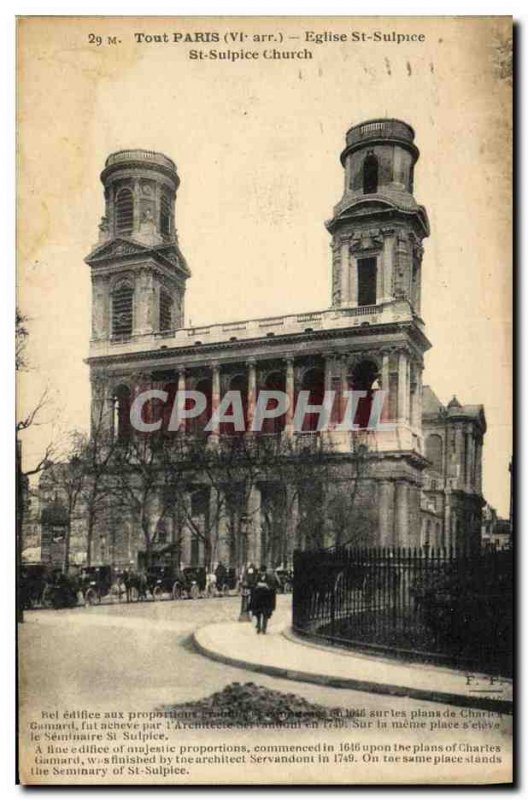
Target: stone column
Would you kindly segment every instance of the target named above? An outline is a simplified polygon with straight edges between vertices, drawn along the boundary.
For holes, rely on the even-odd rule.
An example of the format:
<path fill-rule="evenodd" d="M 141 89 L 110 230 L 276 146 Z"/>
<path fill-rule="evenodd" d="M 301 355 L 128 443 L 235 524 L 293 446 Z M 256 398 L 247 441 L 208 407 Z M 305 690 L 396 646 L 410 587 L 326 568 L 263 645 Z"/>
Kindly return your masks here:
<path fill-rule="evenodd" d="M 184 392 L 186 389 L 186 370 L 183 365 L 179 365 L 177 368 L 178 375 L 177 390 L 179 392 Z"/>
<path fill-rule="evenodd" d="M 341 246 L 340 261 L 341 259 L 341 305 L 345 305 L 350 303 L 350 289 L 349 285 L 350 269 L 349 242 L 344 242 Z"/>
<path fill-rule="evenodd" d="M 293 432 L 294 404 L 295 399 L 294 388 L 294 360 L 293 356 L 288 356 L 286 359 L 286 379 L 285 384 L 286 392 L 289 402 L 285 417 L 285 432 L 290 436 Z"/>
<path fill-rule="evenodd" d="M 252 562 L 258 567 L 260 567 L 261 555 L 261 493 L 258 487 L 253 485 L 249 493 L 247 500 L 247 528 L 248 550 L 248 561 Z"/>
<path fill-rule="evenodd" d="M 406 408 L 406 420 L 409 425 L 412 426 L 412 403 L 411 382 L 412 376 L 411 365 L 411 361 L 408 356 L 406 363 L 406 399 L 407 403 Z"/>
<path fill-rule="evenodd" d="M 333 358 L 327 355 L 324 358 L 324 389 L 325 395 L 333 390 Z M 327 429 L 323 435 L 327 435 L 332 426 L 334 419 L 335 403 L 331 405 L 331 406 L 327 424 Z"/>
<path fill-rule="evenodd" d="M 416 400 L 417 394 L 416 373 L 414 364 L 410 363 L 409 366 L 409 418 L 410 424 L 414 431 L 416 425 L 417 413 Z"/>
<path fill-rule="evenodd" d="M 209 530 L 213 563 L 221 561 L 225 566 L 229 566 L 230 554 L 230 548 L 227 533 L 225 501 L 223 494 L 220 490 L 212 486 L 210 490 L 209 511 Z"/>
<path fill-rule="evenodd" d="M 182 364 L 177 367 L 178 376 L 177 383 L 177 393 L 185 392 L 186 388 L 186 369 Z M 177 429 L 181 431 L 186 431 L 186 422 L 182 421 Z M 184 404 L 183 404 L 181 410 L 184 410 Z"/>
<path fill-rule="evenodd" d="M 330 356 L 324 356 L 324 391 L 332 391 L 332 370 L 333 364 L 332 360 Z"/>
<path fill-rule="evenodd" d="M 134 199 L 133 214 L 133 226 L 134 232 L 139 231 L 140 223 L 140 183 L 138 178 L 135 178 L 133 182 L 133 195 Z"/>
<path fill-rule="evenodd" d="M 421 535 L 421 522 L 420 499 L 420 491 L 419 487 L 413 484 L 408 487 L 408 498 L 407 502 L 408 508 L 408 531 L 404 546 L 416 547 L 420 547 Z M 435 528 L 435 547 L 439 546 L 439 537 Z"/>
<path fill-rule="evenodd" d="M 251 429 L 254 417 L 257 397 L 256 362 L 256 359 L 250 358 L 247 362 L 248 369 L 247 412 L 247 418 L 246 429 L 249 433 Z"/>
<path fill-rule="evenodd" d="M 451 547 L 451 538 L 450 515 L 450 490 L 446 487 L 444 494 L 444 500 L 442 512 L 443 512 L 442 526 L 443 532 L 443 537 L 446 547 L 449 548 Z"/>
<path fill-rule="evenodd" d="M 353 306 L 357 306 L 358 278 L 358 272 L 357 259 L 352 255 L 349 259 L 349 265 L 348 269 L 349 273 L 349 303 Z"/>
<path fill-rule="evenodd" d="M 343 422 L 344 415 L 346 407 L 346 400 L 343 393 L 348 390 L 348 362 L 346 356 L 342 356 L 339 365 L 339 380 L 338 403 L 337 401 L 338 409 L 338 423 Z"/>
<path fill-rule="evenodd" d="M 388 352 L 382 352 L 381 383 L 381 387 L 385 394 L 384 397 L 384 403 L 380 420 L 385 421 L 389 420 L 390 390 L 390 357 Z"/>
<path fill-rule="evenodd" d="M 290 568 L 293 566 L 293 552 L 299 545 L 297 538 L 297 531 L 299 511 L 298 494 L 296 488 L 288 483 L 285 488 L 286 494 L 286 548 L 288 564 Z"/>
<path fill-rule="evenodd" d="M 383 256 L 376 258 L 376 304 L 380 304 L 384 298 L 384 283 L 383 260 Z"/>
<path fill-rule="evenodd" d="M 408 501 L 408 484 L 404 481 L 396 481 L 395 500 L 395 546 L 408 546 L 409 526 Z"/>
<path fill-rule="evenodd" d="M 393 258 L 394 240 L 392 236 L 388 236 L 384 239 L 383 260 L 383 299 L 387 300 L 391 299 L 392 295 Z"/>
<path fill-rule="evenodd" d="M 479 439 L 476 446 L 476 491 L 481 494 L 482 491 L 482 441 Z"/>
<path fill-rule="evenodd" d="M 382 547 L 393 547 L 394 520 L 393 514 L 394 508 L 394 483 L 389 480 L 382 480 L 379 484 L 379 545 Z"/>
<path fill-rule="evenodd" d="M 210 365 L 212 372 L 212 382 L 211 405 L 211 415 L 214 415 L 218 408 L 220 401 L 220 396 L 221 392 L 220 385 L 220 366 L 215 362 Z M 212 436 L 219 436 L 219 426 L 215 425 L 212 431 Z"/>
<path fill-rule="evenodd" d="M 407 355 L 404 351 L 400 351 L 398 365 L 398 420 L 403 422 L 407 421 L 408 394 L 407 371 Z"/>
<path fill-rule="evenodd" d="M 456 444 L 454 458 L 455 468 L 454 473 L 457 479 L 457 488 L 463 487 L 465 475 L 464 473 L 465 467 L 464 436 L 463 427 L 458 423 L 455 430 L 455 440 Z"/>
<path fill-rule="evenodd" d="M 182 535 L 181 548 L 181 559 L 183 564 L 187 566 L 191 564 L 191 538 L 192 534 L 188 524 L 187 523 L 184 517 L 181 534 Z M 191 503 L 190 493 L 187 490 L 184 494 L 184 504 L 186 513 L 190 513 Z"/>
<path fill-rule="evenodd" d="M 182 549 L 184 533 L 184 523 L 182 510 L 177 504 L 172 511 L 171 540 L 170 540 L 175 549 L 178 554 L 178 567 L 181 568 L 182 556 Z"/>
<path fill-rule="evenodd" d="M 423 383 L 422 368 L 420 364 L 416 368 L 416 420 L 415 424 L 420 437 L 422 434 L 422 415 L 423 411 L 422 407 L 423 393 Z"/>
<path fill-rule="evenodd" d="M 472 429 L 470 430 L 468 436 L 468 460 L 467 487 L 468 491 L 473 492 L 475 489 L 475 485 L 476 481 L 474 479 L 475 471 L 476 443 Z"/>
<path fill-rule="evenodd" d="M 155 220 L 155 229 L 157 233 L 159 230 L 160 219 L 161 203 L 161 199 L 162 187 L 158 181 L 156 181 L 154 192 L 154 202 L 155 210 L 154 214 Z"/>
<path fill-rule="evenodd" d="M 418 261 L 416 268 L 415 283 L 415 309 L 419 316 L 421 312 L 421 266 Z"/>

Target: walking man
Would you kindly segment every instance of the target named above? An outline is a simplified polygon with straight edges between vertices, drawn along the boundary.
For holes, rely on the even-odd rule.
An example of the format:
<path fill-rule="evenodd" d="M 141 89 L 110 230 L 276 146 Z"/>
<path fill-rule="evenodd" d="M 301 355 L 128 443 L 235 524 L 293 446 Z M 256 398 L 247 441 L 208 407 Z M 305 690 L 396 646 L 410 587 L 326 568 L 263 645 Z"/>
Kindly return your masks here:
<path fill-rule="evenodd" d="M 261 572 L 251 593 L 249 609 L 256 619 L 256 632 L 266 634 L 268 621 L 275 609 L 276 603 L 276 591 L 268 585 L 265 572 Z"/>

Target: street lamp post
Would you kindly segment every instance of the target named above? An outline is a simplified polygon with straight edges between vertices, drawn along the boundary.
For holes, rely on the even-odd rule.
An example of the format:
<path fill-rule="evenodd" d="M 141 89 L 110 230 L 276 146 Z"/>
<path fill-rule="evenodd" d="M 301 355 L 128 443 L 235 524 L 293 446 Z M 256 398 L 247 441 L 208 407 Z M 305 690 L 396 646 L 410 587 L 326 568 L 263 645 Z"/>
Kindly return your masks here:
<path fill-rule="evenodd" d="M 248 515 L 245 513 L 240 516 L 240 541 L 244 543 L 244 567 L 243 578 L 241 588 L 241 607 L 238 622 L 250 622 L 251 618 L 249 610 L 249 606 L 251 593 L 250 586 L 248 582 L 247 565 L 247 531 Z"/>

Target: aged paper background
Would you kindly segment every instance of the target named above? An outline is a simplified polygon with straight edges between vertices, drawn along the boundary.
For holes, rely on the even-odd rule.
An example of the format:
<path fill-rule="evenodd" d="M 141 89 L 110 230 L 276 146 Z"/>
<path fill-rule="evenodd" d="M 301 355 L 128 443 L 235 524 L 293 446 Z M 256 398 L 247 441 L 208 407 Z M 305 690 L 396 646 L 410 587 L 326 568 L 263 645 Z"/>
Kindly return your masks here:
<path fill-rule="evenodd" d="M 416 173 L 416 198 L 428 208 L 432 235 L 425 243 L 422 295 L 423 316 L 433 348 L 426 354 L 426 379 L 445 403 L 455 389 L 462 403 L 484 403 L 488 425 L 484 458 L 484 495 L 504 517 L 508 512 L 511 445 L 511 77 L 508 62 L 511 32 L 510 18 L 31 18 L 18 21 L 18 303 L 31 320 L 28 356 L 34 369 L 20 377 L 19 404 L 29 406 L 47 384 L 56 395 L 56 412 L 48 424 L 33 430 L 24 443 L 24 458 L 34 460 L 42 452 L 52 428 L 88 427 L 89 375 L 84 363 L 90 332 L 89 270 L 82 261 L 96 240 L 104 200 L 98 177 L 108 153 L 128 147 L 162 150 L 176 161 L 181 180 L 176 210 L 180 240 L 193 274 L 186 297 L 187 325 L 324 308 L 329 304 L 330 250 L 323 223 L 342 194 L 342 169 L 338 159 L 349 125 L 374 117 L 393 116 L 413 124 L 421 154 Z M 429 768 L 415 769 L 319 766 L 203 768 L 186 779 L 198 783 L 251 782 L 475 781 L 483 774 L 442 764 L 433 778 Z M 240 44 L 137 43 L 134 34 L 169 34 L 174 32 L 241 31 L 249 35 L 282 32 L 293 49 L 309 48 L 312 60 L 203 61 L 188 58 L 192 48 L 240 49 Z M 403 43 L 306 43 L 306 32 L 375 31 L 424 34 L 426 41 Z M 24 683 L 24 651 L 21 655 L 21 725 L 39 710 L 39 687 Z M 258 736 L 314 741 L 342 734 L 302 731 Z M 29 780 L 29 743 L 21 738 L 22 778 Z M 508 779 L 508 759 L 488 779 Z M 90 33 L 103 37 L 101 47 L 90 43 Z M 73 703 L 75 678 L 64 694 Z M 265 50 L 266 44 L 246 43 L 246 49 Z M 243 736 L 229 733 L 222 740 L 241 741 Z M 94 683 L 94 708 L 100 707 Z"/>

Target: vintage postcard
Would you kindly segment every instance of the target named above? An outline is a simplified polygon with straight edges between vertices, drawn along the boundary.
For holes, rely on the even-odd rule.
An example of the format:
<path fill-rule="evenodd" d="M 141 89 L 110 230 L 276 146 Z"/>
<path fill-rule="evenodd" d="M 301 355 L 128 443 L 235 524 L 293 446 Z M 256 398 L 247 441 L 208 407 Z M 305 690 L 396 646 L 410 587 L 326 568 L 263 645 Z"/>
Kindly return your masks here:
<path fill-rule="evenodd" d="M 19 781 L 28 785 L 123 785 L 506 784 L 512 782 L 512 564 L 515 538 L 512 523 L 512 19 L 502 17 L 34 17 L 18 18 L 17 68 L 18 248 L 17 311 L 17 581 Z"/>

